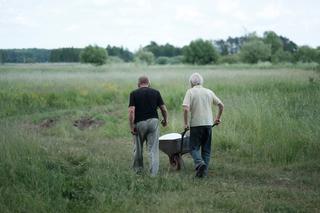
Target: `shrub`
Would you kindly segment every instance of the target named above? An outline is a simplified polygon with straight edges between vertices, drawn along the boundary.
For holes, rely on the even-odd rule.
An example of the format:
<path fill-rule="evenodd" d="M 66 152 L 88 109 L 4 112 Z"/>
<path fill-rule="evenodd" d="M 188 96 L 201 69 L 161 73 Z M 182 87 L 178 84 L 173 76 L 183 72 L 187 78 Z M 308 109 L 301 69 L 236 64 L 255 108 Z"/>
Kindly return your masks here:
<path fill-rule="evenodd" d="M 183 54 L 187 63 L 203 65 L 205 64 L 216 63 L 218 60 L 218 53 L 210 41 L 205 41 L 201 39 L 200 39 L 193 41 L 184 49 L 184 53 Z"/>
<path fill-rule="evenodd" d="M 312 48 L 308 46 L 302 46 L 300 47 L 299 47 L 297 52 L 296 55 L 296 59 L 297 61 L 306 63 L 313 62 L 320 62 L 320 57 L 319 50 Z"/>
<path fill-rule="evenodd" d="M 288 62 L 292 62 L 293 60 L 293 56 L 290 52 L 286 51 L 284 51 L 281 49 L 280 49 L 274 53 L 271 57 L 271 62 L 274 63 Z"/>
<path fill-rule="evenodd" d="M 219 63 L 224 64 L 235 64 L 240 62 L 240 59 L 239 54 L 234 54 L 230 55 L 225 55 L 220 57 L 219 59 Z"/>
<path fill-rule="evenodd" d="M 124 63 L 124 60 L 121 58 L 117 56 L 109 56 L 107 62 L 113 64 Z"/>
<path fill-rule="evenodd" d="M 158 64 L 163 65 L 168 64 L 170 59 L 168 58 L 170 57 L 164 57 L 162 56 L 157 58 L 155 63 Z"/>
<path fill-rule="evenodd" d="M 106 63 L 106 60 L 108 55 L 107 51 L 103 48 L 99 47 L 96 45 L 94 46 L 90 45 L 86 47 L 85 48 L 80 54 L 80 61 L 83 63 L 89 63 L 99 66 L 97 65 L 102 65 Z"/>
<path fill-rule="evenodd" d="M 252 39 L 244 44 L 241 49 L 240 52 L 240 57 L 242 61 L 242 62 L 251 63 L 256 63 L 260 61 L 267 61 L 271 56 L 271 46 L 258 39 Z"/>
<path fill-rule="evenodd" d="M 149 65 L 153 64 L 155 59 L 154 58 L 154 54 L 151 52 L 147 51 L 140 49 L 142 50 L 140 50 L 136 53 L 134 58 L 135 62 L 142 63 L 147 63 L 145 64 Z"/>
<path fill-rule="evenodd" d="M 177 56 L 169 58 L 169 63 L 172 64 L 182 64 L 184 60 L 184 56 L 180 55 L 181 56 Z"/>

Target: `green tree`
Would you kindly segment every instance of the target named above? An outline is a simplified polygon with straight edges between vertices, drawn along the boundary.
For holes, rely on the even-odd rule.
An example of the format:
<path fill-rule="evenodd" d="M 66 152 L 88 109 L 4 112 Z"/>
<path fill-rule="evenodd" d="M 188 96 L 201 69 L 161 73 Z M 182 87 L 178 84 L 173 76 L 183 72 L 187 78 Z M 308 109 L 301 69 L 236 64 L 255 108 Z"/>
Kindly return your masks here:
<path fill-rule="evenodd" d="M 166 57 L 172 57 L 177 56 L 182 54 L 181 49 L 182 48 L 175 47 L 172 45 L 168 43 L 164 45 L 158 45 L 156 42 L 152 41 L 151 41 L 149 45 L 148 45 L 143 48 L 145 51 L 149 51 L 153 53 L 156 58 L 163 56 Z"/>
<path fill-rule="evenodd" d="M 222 55 L 219 59 L 219 63 L 224 64 L 235 64 L 240 62 L 239 54 L 233 54 L 229 55 Z"/>
<path fill-rule="evenodd" d="M 223 40 L 221 39 L 219 40 L 217 40 L 213 43 L 215 43 L 215 45 L 222 56 L 228 55 L 229 53 L 229 44 Z"/>
<path fill-rule="evenodd" d="M 169 60 L 169 64 L 182 64 L 184 62 L 184 58 L 183 55 L 177 55 L 179 56 L 170 57 Z"/>
<path fill-rule="evenodd" d="M 80 53 L 82 49 L 76 48 L 70 47 L 72 48 L 66 48 L 52 49 L 50 53 L 49 61 L 52 62 L 79 62 L 80 58 L 79 60 Z"/>
<path fill-rule="evenodd" d="M 109 56 L 115 56 L 121 58 L 123 61 L 128 62 L 133 61 L 133 57 L 134 57 L 132 52 L 131 52 L 127 49 L 122 48 L 124 47 L 120 47 L 112 46 L 108 45 L 106 49 L 108 53 Z"/>
<path fill-rule="evenodd" d="M 147 63 L 145 64 L 150 65 L 154 63 L 155 59 L 154 54 L 152 52 L 143 50 L 144 49 L 141 49 L 137 52 L 136 53 L 134 57 L 135 62 L 142 63 Z"/>
<path fill-rule="evenodd" d="M 276 53 L 278 51 L 283 49 L 283 45 L 282 41 L 278 35 L 275 32 L 271 31 L 267 31 L 263 33 L 265 34 L 264 35 L 263 40 L 265 44 L 269 44 L 271 47 L 271 53 L 272 55 Z"/>
<path fill-rule="evenodd" d="M 293 54 L 291 52 L 282 50 L 283 49 L 280 49 L 277 51 L 273 54 L 272 54 L 271 58 L 271 62 L 274 63 L 289 62 L 293 62 L 294 60 Z"/>
<path fill-rule="evenodd" d="M 298 47 L 294 42 L 287 38 L 282 36 L 279 36 L 280 40 L 281 39 L 283 46 L 283 50 L 286 51 L 290 52 L 291 53 L 295 53 L 298 49 Z"/>
<path fill-rule="evenodd" d="M 306 45 L 299 47 L 297 52 L 296 55 L 296 61 L 307 63 L 312 62 L 317 62 L 318 60 L 318 50 L 317 50 Z"/>
<path fill-rule="evenodd" d="M 317 51 L 316 57 L 316 61 L 319 65 L 320 68 L 320 46 L 319 48 L 318 46 L 316 51 Z"/>
<path fill-rule="evenodd" d="M 205 64 L 216 63 L 218 59 L 219 56 L 211 41 L 205 40 L 207 41 L 205 41 L 201 39 L 198 39 L 191 42 L 189 45 L 184 48 L 183 54 L 187 63 L 204 65 Z"/>
<path fill-rule="evenodd" d="M 226 55 L 230 55 L 239 53 L 240 50 L 242 45 L 249 39 L 253 37 L 257 37 L 255 33 L 255 32 L 239 37 L 228 37 L 228 39 L 226 40 L 218 40 L 214 41 L 214 44 L 218 51 L 222 56 Z"/>
<path fill-rule="evenodd" d="M 106 49 L 99 47 L 96 44 L 95 46 L 89 45 L 82 50 L 80 54 L 80 61 L 83 63 L 89 63 L 99 66 L 97 65 L 102 65 L 106 63 L 106 60 L 108 56 Z"/>
<path fill-rule="evenodd" d="M 157 58 L 155 62 L 157 64 L 164 65 L 169 63 L 170 59 L 169 57 L 167 57 L 161 56 Z"/>
<path fill-rule="evenodd" d="M 0 63 L 3 64 L 7 61 L 7 55 L 5 50 L 0 50 Z"/>
<path fill-rule="evenodd" d="M 4 53 L 5 62 L 12 63 L 25 63 L 44 62 L 48 62 L 49 57 L 50 53 L 50 50 L 46 49 L 39 49 L 33 48 L 30 48 L 26 49 L 6 49 Z"/>
<path fill-rule="evenodd" d="M 240 51 L 240 55 L 241 61 L 245 62 L 246 63 L 256 63 L 260 61 L 267 61 L 271 56 L 271 47 L 269 44 L 265 44 L 261 39 L 253 38 L 255 39 L 251 39 L 243 45 Z"/>

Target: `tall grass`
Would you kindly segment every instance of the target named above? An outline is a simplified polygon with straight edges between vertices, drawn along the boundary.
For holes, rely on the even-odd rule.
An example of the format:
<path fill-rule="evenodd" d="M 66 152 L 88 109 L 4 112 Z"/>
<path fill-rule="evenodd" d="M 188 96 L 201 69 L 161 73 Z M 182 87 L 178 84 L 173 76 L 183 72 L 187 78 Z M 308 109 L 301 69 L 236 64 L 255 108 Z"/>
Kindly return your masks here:
<path fill-rule="evenodd" d="M 136 87 L 136 82 L 139 75 L 146 74 L 151 78 L 152 86 L 160 90 L 168 108 L 171 122 L 170 128 L 163 131 L 180 131 L 182 126 L 181 111 L 181 103 L 188 85 L 187 79 L 192 72 L 198 71 L 205 77 L 205 86 L 212 89 L 225 102 L 226 108 L 223 118 L 224 122 L 215 136 L 217 147 L 222 150 L 235 152 L 248 157 L 252 160 L 260 160 L 277 163 L 285 163 L 305 159 L 313 159 L 319 150 L 317 139 L 320 131 L 317 122 L 319 118 L 319 80 L 310 83 L 309 78 L 318 78 L 317 73 L 310 71 L 290 70 L 214 70 L 201 67 L 151 67 L 121 66 L 100 68 L 98 72 L 94 70 L 83 71 L 91 67 L 77 65 L 81 71 L 64 71 L 59 67 L 54 67 L 57 72 L 47 65 L 40 70 L 22 71 L 26 68 L 17 66 L 9 72 L 5 71 L 13 67 L 1 67 L 1 90 L 0 94 L 1 106 L 0 115 L 3 119 L 7 117 L 37 113 L 53 112 L 59 110 L 89 109 L 97 106 L 108 108 L 108 112 L 99 111 L 94 114 L 107 122 L 104 128 L 109 138 L 128 138 L 126 108 L 127 108 L 129 92 Z M 72 65 L 64 69 L 68 70 L 76 65 Z"/>
<path fill-rule="evenodd" d="M 16 65 L 0 66 L 0 208 L 1 212 L 91 212 L 192 211 L 222 211 L 257 212 L 287 211 L 291 212 L 312 211 L 319 208 L 319 166 L 320 110 L 320 81 L 319 74 L 311 70 L 289 69 L 229 69 L 213 67 L 183 66 L 154 66 L 150 67 L 131 65 L 104 66 L 98 68 L 79 64 L 63 65 Z M 167 156 L 161 153 L 160 160 L 160 175 L 153 179 L 147 175 L 137 176 L 130 171 L 132 147 L 127 118 L 128 97 L 131 90 L 136 88 L 136 82 L 139 76 L 143 74 L 150 76 L 153 87 L 160 90 L 169 111 L 169 127 L 160 129 L 162 134 L 183 131 L 181 103 L 186 90 L 189 86 L 187 80 L 192 72 L 200 72 L 205 78 L 205 86 L 212 89 L 224 102 L 225 108 L 221 125 L 213 129 L 213 155 L 211 171 L 217 174 L 204 182 L 193 181 L 193 167 L 190 157 L 185 157 L 185 169 L 178 174 L 169 170 Z M 82 130 L 73 126 L 74 121 L 84 116 L 103 121 L 103 126 Z M 40 127 L 46 119 L 51 119 L 55 122 L 50 127 Z M 285 168 L 287 172 L 279 171 L 278 167 Z"/>

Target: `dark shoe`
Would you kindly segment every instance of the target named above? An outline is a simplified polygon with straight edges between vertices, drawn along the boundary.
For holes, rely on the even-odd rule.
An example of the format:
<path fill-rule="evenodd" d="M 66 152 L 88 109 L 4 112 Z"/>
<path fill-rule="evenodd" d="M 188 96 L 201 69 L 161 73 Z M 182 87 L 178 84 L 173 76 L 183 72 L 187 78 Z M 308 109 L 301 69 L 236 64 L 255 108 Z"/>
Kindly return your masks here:
<path fill-rule="evenodd" d="M 196 170 L 197 170 L 196 175 L 197 178 L 203 178 L 204 177 L 205 169 L 206 169 L 206 165 L 204 164 L 202 164 L 198 166 Z"/>

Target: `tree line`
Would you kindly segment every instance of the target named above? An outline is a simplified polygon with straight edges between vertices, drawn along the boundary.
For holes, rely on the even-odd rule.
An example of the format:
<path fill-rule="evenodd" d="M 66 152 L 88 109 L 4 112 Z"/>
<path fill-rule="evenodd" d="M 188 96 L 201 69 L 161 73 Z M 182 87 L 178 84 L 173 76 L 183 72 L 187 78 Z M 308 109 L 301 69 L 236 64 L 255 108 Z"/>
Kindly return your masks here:
<path fill-rule="evenodd" d="M 31 48 L 29 49 L 0 49 L 0 63 L 34 63 L 39 62 L 37 63 L 48 62 L 50 55 L 50 50 L 45 49 L 41 49 Z"/>
<path fill-rule="evenodd" d="M 200 39 L 192 41 L 183 47 L 176 47 L 168 43 L 161 46 L 152 40 L 149 44 L 141 48 L 137 52 L 132 52 L 123 47 L 111 46 L 109 45 L 105 48 L 94 45 L 90 45 L 84 48 L 76 48 L 40 49 L 33 48 L 31 49 L 0 49 L 0 63 L 32 63 L 55 62 L 77 62 L 92 63 L 98 65 L 106 63 L 106 61 L 125 62 L 134 62 L 150 64 L 172 64 L 185 63 L 194 64 L 241 63 L 256 63 L 261 62 L 282 63 L 287 62 L 291 63 L 304 62 L 313 62 L 320 63 L 320 47 L 314 48 L 307 46 L 299 46 L 289 39 L 277 34 L 272 31 L 266 31 L 260 38 L 256 33 L 252 33 L 239 37 L 230 37 L 225 40 L 222 39 L 213 41 Z"/>

